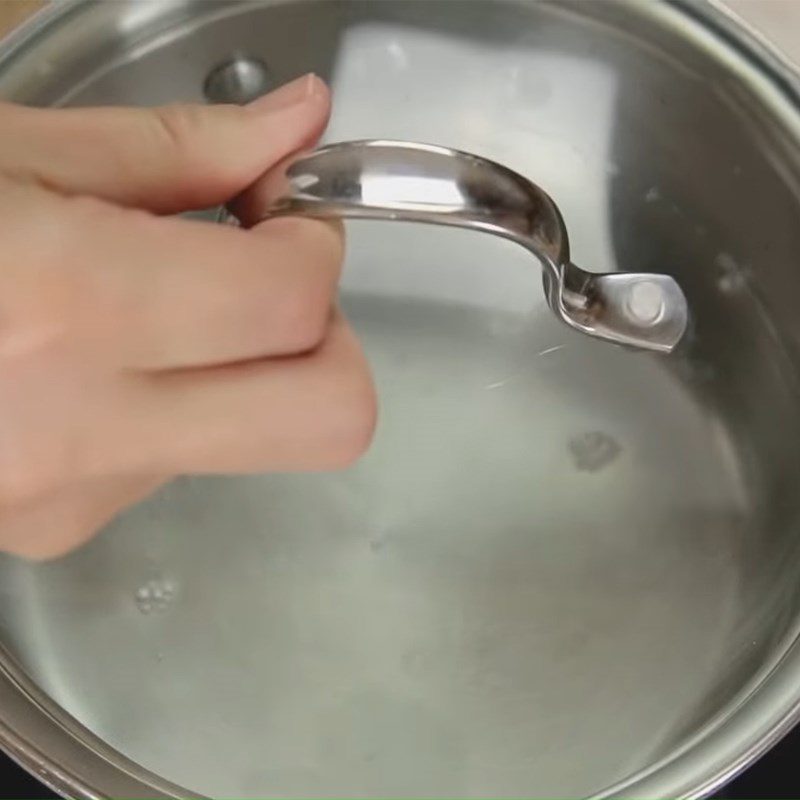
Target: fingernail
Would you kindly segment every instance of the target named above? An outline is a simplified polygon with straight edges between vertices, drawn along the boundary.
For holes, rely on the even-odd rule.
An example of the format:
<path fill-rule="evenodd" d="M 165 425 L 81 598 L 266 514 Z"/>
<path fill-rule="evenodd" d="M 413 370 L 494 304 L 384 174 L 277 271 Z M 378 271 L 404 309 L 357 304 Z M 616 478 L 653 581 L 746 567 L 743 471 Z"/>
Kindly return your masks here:
<path fill-rule="evenodd" d="M 248 104 L 248 109 L 260 114 L 262 113 L 269 114 L 304 102 L 320 92 L 320 80 L 315 74 L 309 73 L 294 80 L 271 92 L 256 99 Z"/>

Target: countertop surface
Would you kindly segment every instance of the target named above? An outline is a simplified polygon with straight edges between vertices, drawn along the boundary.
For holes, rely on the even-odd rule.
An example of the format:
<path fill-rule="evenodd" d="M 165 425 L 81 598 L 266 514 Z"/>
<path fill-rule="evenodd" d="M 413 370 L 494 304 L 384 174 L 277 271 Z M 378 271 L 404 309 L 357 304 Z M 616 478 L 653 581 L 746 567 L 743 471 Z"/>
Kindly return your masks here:
<path fill-rule="evenodd" d="M 800 64 L 800 0 L 727 0 L 726 5 L 734 12 L 778 47 L 797 64 Z"/>
<path fill-rule="evenodd" d="M 40 0 L 0 0 L 0 36 L 4 35 L 44 4 Z"/>

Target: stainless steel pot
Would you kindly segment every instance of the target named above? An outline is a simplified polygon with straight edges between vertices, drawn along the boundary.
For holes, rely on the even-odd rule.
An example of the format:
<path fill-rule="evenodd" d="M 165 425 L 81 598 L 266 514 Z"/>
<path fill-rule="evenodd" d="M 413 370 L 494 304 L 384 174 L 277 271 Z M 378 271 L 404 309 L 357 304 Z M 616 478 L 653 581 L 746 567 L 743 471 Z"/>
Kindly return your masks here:
<path fill-rule="evenodd" d="M 72 797 L 293 796 L 700 796 L 708 793 L 763 752 L 800 716 L 800 396 L 800 323 L 794 299 L 800 292 L 800 93 L 795 75 L 779 57 L 717 8 L 695 1 L 524 2 L 309 0 L 289 2 L 119 2 L 64 2 L 39 16 L 1 48 L 0 93 L 31 104 L 149 103 L 214 96 L 231 84 L 207 76 L 232 57 L 260 59 L 272 84 L 312 69 L 330 80 L 337 95 L 329 140 L 387 138 L 434 142 L 498 160 L 545 186 L 565 213 L 576 260 L 599 268 L 667 272 L 680 281 L 693 311 L 693 332 L 682 353 L 668 357 L 623 351 L 568 330 L 550 317 L 529 255 L 511 244 L 461 230 L 353 224 L 342 300 L 370 351 L 384 404 L 376 443 L 362 465 L 340 475 L 184 480 L 122 518 L 90 546 L 58 563 L 35 566 L 2 560 L 0 735 L 3 747 L 57 790 Z"/>

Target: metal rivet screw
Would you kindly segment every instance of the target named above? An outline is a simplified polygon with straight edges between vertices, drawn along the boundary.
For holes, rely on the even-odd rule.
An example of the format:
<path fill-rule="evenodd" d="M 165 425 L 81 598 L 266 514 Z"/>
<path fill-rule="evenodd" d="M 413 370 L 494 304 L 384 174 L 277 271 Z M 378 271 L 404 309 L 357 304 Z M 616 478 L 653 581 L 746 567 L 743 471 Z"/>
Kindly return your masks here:
<path fill-rule="evenodd" d="M 271 88 L 271 83 L 268 70 L 265 64 L 259 60 L 250 58 L 238 57 L 217 66 L 211 70 L 204 83 L 203 91 L 208 101 L 212 103 L 224 103 L 245 104 L 265 93 Z"/>
<path fill-rule="evenodd" d="M 664 297 L 662 289 L 657 283 L 650 281 L 639 281 L 630 288 L 627 300 L 627 310 L 636 321 L 646 324 L 656 324 L 664 313 Z"/>

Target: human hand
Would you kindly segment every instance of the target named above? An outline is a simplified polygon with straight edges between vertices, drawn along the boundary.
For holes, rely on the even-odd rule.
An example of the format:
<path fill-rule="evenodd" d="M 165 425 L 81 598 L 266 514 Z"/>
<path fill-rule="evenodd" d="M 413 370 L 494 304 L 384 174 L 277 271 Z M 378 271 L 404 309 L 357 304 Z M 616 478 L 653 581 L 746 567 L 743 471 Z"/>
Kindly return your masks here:
<path fill-rule="evenodd" d="M 343 251 L 340 226 L 297 217 L 269 220 L 248 230 L 163 215 L 225 203 L 287 155 L 313 144 L 327 124 L 330 94 L 320 80 L 308 75 L 246 106 L 180 106 L 151 109 L 40 110 L 8 105 L 0 108 L 0 549 L 35 558 L 53 557 L 80 545 L 122 509 L 178 474 L 333 469 L 351 464 L 367 447 L 375 422 L 375 401 L 368 369 L 352 332 L 334 305 Z"/>

